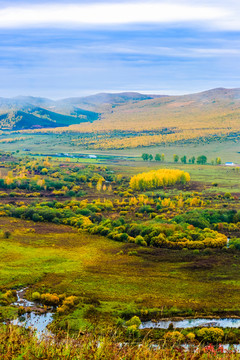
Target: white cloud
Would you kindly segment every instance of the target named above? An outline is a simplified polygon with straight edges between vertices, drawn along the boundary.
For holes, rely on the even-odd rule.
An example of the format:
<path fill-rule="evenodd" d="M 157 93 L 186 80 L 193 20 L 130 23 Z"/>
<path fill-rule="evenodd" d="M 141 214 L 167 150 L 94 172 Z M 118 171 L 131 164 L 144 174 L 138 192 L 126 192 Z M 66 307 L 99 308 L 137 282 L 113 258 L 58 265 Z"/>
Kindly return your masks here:
<path fill-rule="evenodd" d="M 127 24 L 148 23 L 169 23 L 196 22 L 219 23 L 224 20 L 226 23 L 231 16 L 229 10 L 217 6 L 197 5 L 175 3 L 175 4 L 152 2 L 134 3 L 102 3 L 85 5 L 81 4 L 55 4 L 11 6 L 0 9 L 0 28 L 42 27 L 49 26 L 57 27 L 74 26 L 115 25 Z"/>

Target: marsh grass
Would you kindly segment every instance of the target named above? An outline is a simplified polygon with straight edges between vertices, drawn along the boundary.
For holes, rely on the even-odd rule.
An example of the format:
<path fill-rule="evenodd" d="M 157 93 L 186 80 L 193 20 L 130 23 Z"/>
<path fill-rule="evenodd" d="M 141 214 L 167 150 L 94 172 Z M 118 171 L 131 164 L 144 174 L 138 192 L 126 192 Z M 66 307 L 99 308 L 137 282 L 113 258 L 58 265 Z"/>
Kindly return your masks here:
<path fill-rule="evenodd" d="M 231 360 L 240 358 L 240 354 L 230 351 L 224 354 L 221 348 L 217 349 L 212 346 L 204 347 L 200 347 L 197 351 L 193 349 L 186 351 L 176 344 L 170 345 L 164 343 L 160 346 L 156 346 L 148 341 L 143 341 L 140 345 L 131 341 L 124 343 L 119 342 L 113 335 L 106 335 L 100 338 L 88 333 L 80 335 L 73 339 L 67 336 L 62 337 L 62 334 L 55 338 L 39 340 L 35 336 L 25 329 L 11 326 L 5 326 L 0 328 L 0 360 L 34 360 L 36 359 L 47 360 L 133 360 L 195 360 L 206 359 L 211 360 L 216 359 Z"/>
<path fill-rule="evenodd" d="M 70 314 L 56 317 L 55 324 L 58 328 L 67 329 L 75 333 L 82 329 L 88 328 L 91 324 L 98 325 L 103 328 L 110 324 L 115 325 L 118 318 L 127 320 L 137 314 L 142 320 L 155 318 L 177 316 L 214 315 L 239 315 L 239 279 L 240 257 L 236 254 L 216 250 L 208 254 L 191 251 L 172 250 L 141 247 L 135 244 L 120 243 L 100 236 L 74 232 L 70 227 L 64 226 L 62 233 L 57 232 L 59 225 L 44 223 L 44 233 L 42 228 L 30 221 L 4 217 L 0 219 L 0 225 L 4 230 L 0 236 L 0 294 L 11 288 L 29 287 L 27 296 L 31 298 L 31 293 L 35 291 L 78 296 L 79 304 Z M 17 310 L 10 306 L 1 310 L 2 318 L 13 318 Z M 11 238 L 5 239 L 3 235 L 6 230 L 11 230 Z M 128 256 L 129 251 L 137 251 L 137 256 Z M 26 231 L 29 227 L 36 231 Z"/>

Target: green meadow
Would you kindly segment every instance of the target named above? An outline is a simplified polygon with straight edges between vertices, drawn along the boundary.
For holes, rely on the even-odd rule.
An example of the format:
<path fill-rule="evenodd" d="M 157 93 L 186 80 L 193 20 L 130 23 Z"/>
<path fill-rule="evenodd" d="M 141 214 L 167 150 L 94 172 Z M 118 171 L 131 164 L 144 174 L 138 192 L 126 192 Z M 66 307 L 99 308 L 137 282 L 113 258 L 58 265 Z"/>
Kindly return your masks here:
<path fill-rule="evenodd" d="M 214 328 L 207 338 L 200 333 L 198 328 L 178 330 L 172 329 L 138 329 L 140 322 L 168 319 L 240 317 L 239 305 L 240 295 L 240 245 L 239 168 L 221 165 L 173 163 L 167 155 L 165 162 L 143 161 L 140 153 L 129 153 L 99 154 L 97 159 L 80 159 L 51 156 L 39 156 L 31 151 L 26 152 L 16 147 L 13 152 L 1 152 L 0 201 L 0 330 L 1 337 L 0 350 L 4 348 L 4 359 L 31 359 L 31 351 L 40 359 L 169 359 L 194 360 L 195 352 L 179 352 L 177 346 L 186 342 L 192 346 L 201 344 L 240 343 L 240 330 Z M 35 311 L 46 312 L 53 311 L 53 322 L 47 327 L 57 339 L 53 345 L 46 338 L 40 344 L 28 330 L 5 324 L 16 318 L 20 319 Z M 26 306 L 15 306 L 16 292 L 24 288 L 24 298 L 35 303 L 33 309 Z M 150 170 L 158 170 L 158 180 L 165 173 L 162 183 L 153 185 L 149 174 Z M 131 187 L 131 177 L 144 172 L 143 180 Z M 151 345 L 160 344 L 164 350 L 156 354 Z M 141 343 L 143 351 L 138 353 L 137 343 Z M 102 352 L 98 348 L 99 341 L 103 341 Z M 125 342 L 127 347 L 118 347 Z"/>
<path fill-rule="evenodd" d="M 14 288 L 29 287 L 29 294 L 35 291 L 74 295 L 80 298 L 81 302 L 69 317 L 69 328 L 75 331 L 91 322 L 114 324 L 118 317 L 128 317 L 135 314 L 148 314 L 147 318 L 157 316 L 230 314 L 235 313 L 240 315 L 238 306 L 240 281 L 239 275 L 240 265 L 240 255 L 224 252 L 217 250 L 200 254 L 190 251 L 145 248 L 132 244 L 124 244 L 95 235 L 90 235 L 84 232 L 78 232 L 70 227 L 51 224 L 35 224 L 29 221 L 18 220 L 4 217 L 0 219 L 0 224 L 2 231 L 11 231 L 11 236 L 5 240 L 1 235 L 0 250 L 1 256 L 0 281 L 1 291 Z M 94 306 L 94 320 L 87 312 L 88 306 Z M 135 255 L 130 254 L 134 249 Z"/>

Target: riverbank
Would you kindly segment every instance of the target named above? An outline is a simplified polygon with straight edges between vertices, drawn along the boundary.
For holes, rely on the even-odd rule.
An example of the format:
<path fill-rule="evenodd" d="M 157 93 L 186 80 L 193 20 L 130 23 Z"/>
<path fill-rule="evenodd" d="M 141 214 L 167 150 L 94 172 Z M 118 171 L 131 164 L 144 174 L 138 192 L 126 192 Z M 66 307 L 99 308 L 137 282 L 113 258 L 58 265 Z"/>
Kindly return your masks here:
<path fill-rule="evenodd" d="M 213 346 L 191 347 L 185 348 L 176 344 L 170 346 L 165 343 L 160 346 L 144 340 L 140 345 L 133 342 L 125 343 L 120 343 L 115 339 L 113 335 L 106 335 L 100 339 L 88 334 L 80 336 L 74 340 L 70 341 L 67 337 L 63 340 L 60 335 L 54 339 L 42 340 L 41 341 L 24 328 L 11 326 L 0 328 L 0 360 L 38 359 L 53 360 L 82 360 L 86 359 L 93 360 L 120 360 L 124 359 L 129 360 L 192 360 L 209 359 L 207 360 L 220 359 L 226 360 L 235 359 L 240 359 L 240 354 L 234 349 L 225 350 L 222 346 Z"/>

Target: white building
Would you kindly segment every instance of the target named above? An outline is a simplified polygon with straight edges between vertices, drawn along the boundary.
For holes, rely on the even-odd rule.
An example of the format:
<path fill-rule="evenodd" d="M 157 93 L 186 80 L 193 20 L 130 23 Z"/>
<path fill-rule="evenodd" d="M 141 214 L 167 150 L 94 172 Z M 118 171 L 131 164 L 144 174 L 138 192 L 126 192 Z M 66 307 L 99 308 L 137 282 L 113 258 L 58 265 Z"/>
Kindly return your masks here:
<path fill-rule="evenodd" d="M 225 165 L 228 166 L 235 166 L 236 164 L 232 162 L 226 162 Z"/>

